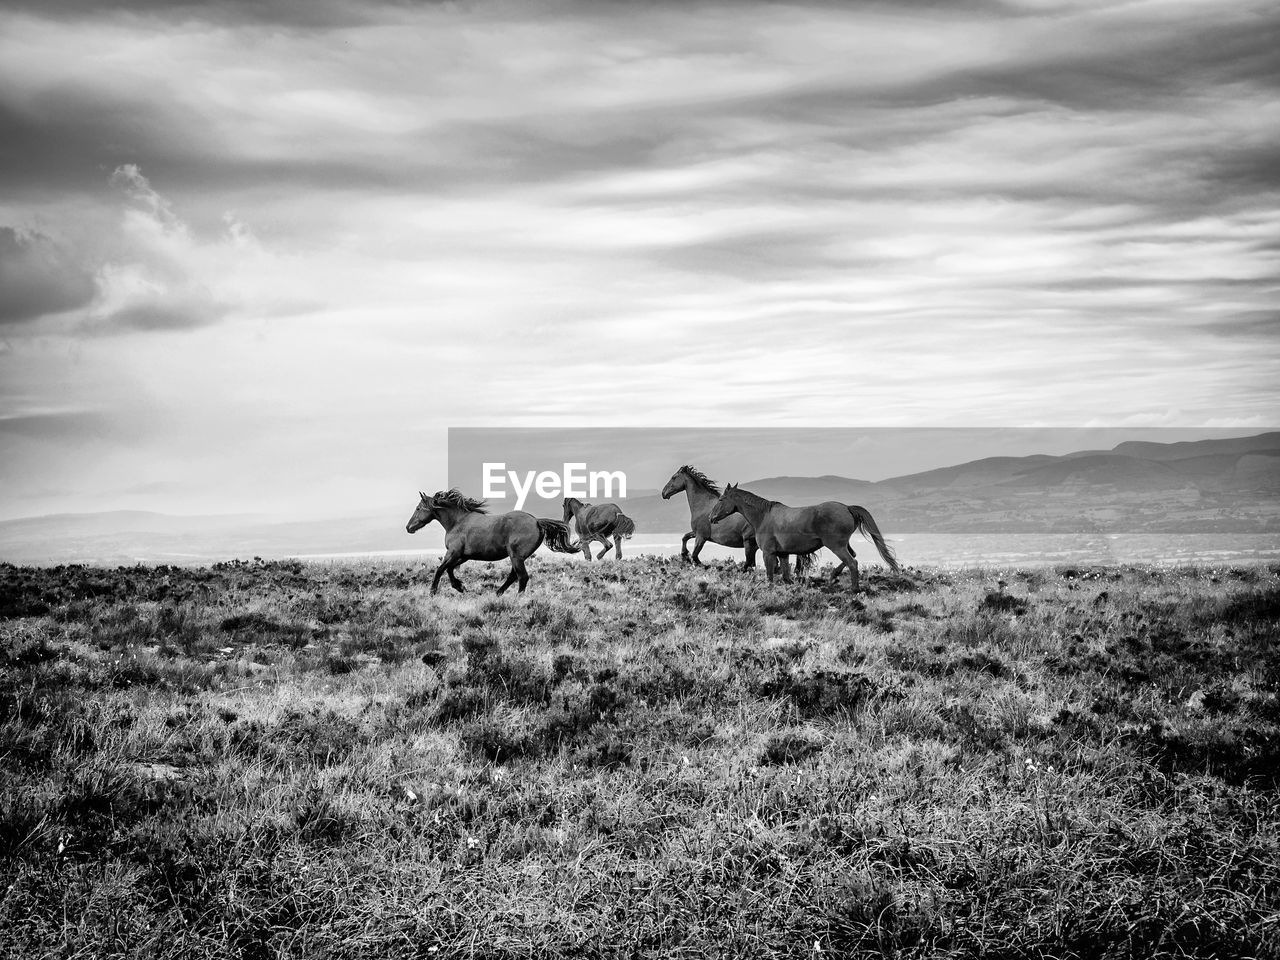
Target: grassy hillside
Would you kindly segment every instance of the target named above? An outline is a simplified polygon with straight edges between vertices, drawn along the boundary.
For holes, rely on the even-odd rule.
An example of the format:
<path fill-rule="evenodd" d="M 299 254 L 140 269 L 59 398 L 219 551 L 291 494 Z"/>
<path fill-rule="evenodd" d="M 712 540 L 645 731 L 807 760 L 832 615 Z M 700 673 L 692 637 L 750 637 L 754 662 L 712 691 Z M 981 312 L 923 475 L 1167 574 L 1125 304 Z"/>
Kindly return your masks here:
<path fill-rule="evenodd" d="M 469 564 L 462 577 L 477 592 L 429 597 L 420 568 L 400 565 L 233 564 L 210 569 L 0 569 L 0 952 L 15 956 L 408 957 L 495 956 L 1280 956 L 1280 741 L 1280 569 L 1105 569 L 872 575 L 862 597 L 824 586 L 772 587 L 727 565 L 698 570 L 655 558 L 592 565 L 538 556 L 526 596 L 493 597 L 502 570 Z"/>

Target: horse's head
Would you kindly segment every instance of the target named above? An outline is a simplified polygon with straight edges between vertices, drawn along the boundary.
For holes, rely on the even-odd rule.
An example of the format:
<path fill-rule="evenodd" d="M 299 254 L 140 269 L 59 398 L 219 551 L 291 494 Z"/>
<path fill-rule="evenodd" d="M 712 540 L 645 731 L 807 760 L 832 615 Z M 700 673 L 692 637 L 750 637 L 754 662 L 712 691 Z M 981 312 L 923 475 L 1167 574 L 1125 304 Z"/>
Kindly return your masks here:
<path fill-rule="evenodd" d="M 673 474 L 661 491 L 661 495 L 664 500 L 669 499 L 677 493 L 686 489 L 687 478 L 682 468 Z"/>
<path fill-rule="evenodd" d="M 563 522 L 567 524 L 582 506 L 581 501 L 573 497 L 568 497 L 563 500 Z"/>
<path fill-rule="evenodd" d="M 709 518 L 712 523 L 720 522 L 736 512 L 740 512 L 741 504 L 737 484 L 727 484 L 711 512 Z"/>
<path fill-rule="evenodd" d="M 420 490 L 420 501 L 413 513 L 406 526 L 407 533 L 412 534 L 429 524 L 437 516 L 432 499 Z"/>

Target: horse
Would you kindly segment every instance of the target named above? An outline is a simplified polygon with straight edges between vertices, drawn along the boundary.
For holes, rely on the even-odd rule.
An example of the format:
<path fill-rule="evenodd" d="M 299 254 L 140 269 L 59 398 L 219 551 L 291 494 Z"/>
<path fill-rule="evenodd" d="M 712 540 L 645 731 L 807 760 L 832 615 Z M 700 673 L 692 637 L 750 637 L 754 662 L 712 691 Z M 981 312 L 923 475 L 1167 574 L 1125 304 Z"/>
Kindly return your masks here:
<path fill-rule="evenodd" d="M 660 492 L 664 501 L 683 490 L 686 495 L 690 513 L 690 530 L 681 539 L 681 559 L 700 565 L 699 553 L 707 541 L 730 547 L 745 547 L 744 570 L 754 568 L 757 550 L 757 543 L 752 527 L 743 515 L 737 514 L 721 522 L 712 522 L 710 515 L 721 493 L 719 487 L 696 468 L 685 464 L 675 472 Z M 690 538 L 697 538 L 691 555 L 687 545 Z"/>
<path fill-rule="evenodd" d="M 615 503 L 591 504 L 569 496 L 563 500 L 563 520 L 567 525 L 572 518 L 575 522 L 576 532 L 579 537 L 583 554 L 591 561 L 591 542 L 600 541 L 604 546 L 595 559 L 602 559 L 612 546 L 617 560 L 621 559 L 621 543 L 623 539 L 631 537 L 635 530 L 634 521 L 625 515 Z M 614 537 L 611 544 L 609 537 Z"/>
<path fill-rule="evenodd" d="M 853 592 L 859 589 L 859 574 L 856 556 L 849 544 L 849 537 L 858 530 L 874 542 L 881 556 L 895 573 L 900 568 L 892 550 L 886 543 L 870 513 L 864 507 L 829 501 L 810 506 L 791 507 L 776 501 L 770 501 L 730 483 L 718 499 L 710 515 L 711 522 L 722 521 L 732 515 L 743 515 L 751 525 L 764 556 L 766 573 L 770 582 L 774 580 L 776 569 L 780 564 L 784 582 L 791 583 L 788 553 L 809 554 L 826 545 L 842 562 L 833 574 L 833 583 L 843 566 L 848 566 Z"/>
<path fill-rule="evenodd" d="M 434 576 L 430 593 L 437 594 L 441 576 L 447 573 L 453 589 L 464 593 L 464 588 L 454 571 L 468 560 L 498 561 L 509 557 L 512 569 L 497 591 L 499 595 L 518 580 L 518 592 L 523 593 L 530 579 L 524 561 L 534 553 L 545 540 L 553 552 L 578 553 L 580 544 L 570 542 L 570 532 L 567 524 L 551 519 L 537 518 L 522 510 L 493 516 L 487 515 L 485 501 L 466 497 L 456 488 L 429 496 L 420 491 L 420 502 L 405 526 L 410 535 L 437 519 L 446 532 L 444 557 Z"/>

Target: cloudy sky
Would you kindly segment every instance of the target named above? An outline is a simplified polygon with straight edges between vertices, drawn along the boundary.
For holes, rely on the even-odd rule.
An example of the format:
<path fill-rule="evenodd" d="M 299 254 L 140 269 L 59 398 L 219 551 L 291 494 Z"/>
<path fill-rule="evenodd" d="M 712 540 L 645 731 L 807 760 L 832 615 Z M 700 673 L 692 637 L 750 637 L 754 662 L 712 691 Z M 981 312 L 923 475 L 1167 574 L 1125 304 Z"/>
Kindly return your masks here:
<path fill-rule="evenodd" d="M 1033 0 L 917 2 L 331 2 L 0 0 L 0 518 L 120 507 L 201 513 L 340 514 L 392 505 L 444 483 L 445 428 L 464 425 L 1165 426 L 1259 429 L 1280 424 L 1280 9 L 1274 2 Z"/>

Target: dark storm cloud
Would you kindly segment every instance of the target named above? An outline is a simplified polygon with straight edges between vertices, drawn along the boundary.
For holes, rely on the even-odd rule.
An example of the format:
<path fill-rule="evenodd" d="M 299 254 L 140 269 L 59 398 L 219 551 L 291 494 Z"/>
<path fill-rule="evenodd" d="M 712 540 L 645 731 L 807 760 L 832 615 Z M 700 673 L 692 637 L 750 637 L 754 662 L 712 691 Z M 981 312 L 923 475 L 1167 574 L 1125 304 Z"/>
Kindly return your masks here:
<path fill-rule="evenodd" d="M 889 107 L 912 107 L 975 98 L 1008 98 L 1029 107 L 1046 102 L 1080 110 L 1101 112 L 1173 108 L 1181 111 L 1197 104 L 1186 97 L 1215 97 L 1214 85 L 1245 83 L 1268 89 L 1280 86 L 1280 9 L 1245 10 L 1222 7 L 1222 22 L 1187 21 L 1154 27 L 1140 21 L 1088 25 L 1074 32 L 1080 42 L 1025 51 L 1021 55 L 998 58 L 988 67 L 964 69 L 870 93 L 870 102 Z M 1069 24 L 1064 22 L 1064 36 L 1072 35 Z"/>
<path fill-rule="evenodd" d="M 1202 175 L 1204 179 L 1223 185 L 1250 190 L 1275 191 L 1280 190 L 1280 131 L 1271 132 L 1272 142 L 1259 144 L 1250 144 L 1222 151 L 1215 151 L 1208 160 Z"/>
<path fill-rule="evenodd" d="M 96 288 L 93 276 L 78 265 L 50 239 L 37 233 L 23 233 L 11 227 L 0 226 L 0 325 L 12 324 L 85 306 L 95 296 Z"/>
<path fill-rule="evenodd" d="M 1275 82 L 1278 17 L 1239 18 L 1230 22 L 1145 35 L 1136 27 L 1113 43 L 1104 35 L 1085 52 L 1070 43 L 981 69 L 931 70 L 929 79 L 870 84 L 860 79 L 812 84 L 771 93 L 701 98 L 693 90 L 687 99 L 493 119 L 445 120 L 387 139 L 387 150 L 317 155 L 302 151 L 270 157 L 215 140 L 197 111 L 187 111 L 161 97 L 140 99 L 136 92 L 62 85 L 17 109 L 0 91 L 0 176 L 11 186 L 60 184 L 85 188 L 119 163 L 143 160 L 150 175 L 173 189 L 188 184 L 212 188 L 276 184 L 392 190 L 412 186 L 452 191 L 498 184 L 565 182 L 589 173 L 683 162 L 682 149 L 734 150 L 735 144 L 717 144 L 716 133 L 729 118 L 759 125 L 767 140 L 767 124 L 811 124 L 826 128 L 805 134 L 835 147 L 865 151 L 925 142 L 981 121 L 996 121 L 1056 104 L 1078 110 L 1174 109 L 1189 93 L 1213 98 L 1203 83 L 1236 81 Z M 1219 145 L 1209 178 L 1271 184 L 1275 147 Z M 240 3 L 189 5 L 230 15 L 242 10 Z M 1118 183 L 1093 183 L 1102 192 L 1124 193 Z M 796 183 L 793 190 L 822 192 L 823 185 Z M 168 5 L 139 3 L 135 9 L 160 11 Z M 353 144 L 369 136 L 353 129 Z M 1134 146 L 1158 151 L 1160 143 Z"/>
<path fill-rule="evenodd" d="M 1239 312 L 1223 321 L 1202 325 L 1205 331 L 1217 336 L 1249 338 L 1273 338 L 1280 333 L 1280 310 L 1272 309 L 1258 309 Z"/>
<path fill-rule="evenodd" d="M 369 163 L 301 156 L 275 160 L 236 156 L 208 139 L 198 117 L 156 104 L 105 92 L 75 89 L 44 97 L 38 112 L 13 109 L 4 103 L 4 92 L 0 89 L 0 180 L 11 190 L 39 192 L 51 189 L 88 192 L 99 191 L 114 168 L 146 157 L 148 172 L 157 179 L 173 186 L 215 189 L 265 184 L 287 184 L 305 187 L 388 187 L 410 176 L 403 164 L 388 161 L 384 167 Z M 421 167 L 412 172 L 421 177 Z"/>
<path fill-rule="evenodd" d="M 178 165 L 208 157 L 217 148 L 204 137 L 199 118 L 164 104 L 162 98 L 143 98 L 112 90 L 109 83 L 98 85 L 67 85 L 28 98 L 21 107 L 8 101 L 6 93 L 0 88 L 0 178 L 10 190 L 25 188 L 48 188 L 82 190 L 99 189 L 113 168 L 142 156 L 153 158 L 154 164 Z"/>
<path fill-rule="evenodd" d="M 48 18 L 78 20 L 87 18 L 152 17 L 180 23 L 193 21 L 232 25 L 245 23 L 304 28 L 324 28 L 346 26 L 365 22 L 381 8 L 407 6 L 398 2 L 353 3 L 342 0 L 120 0 L 107 4 L 90 0 L 2 0 L 0 10 L 21 11 Z"/>
<path fill-rule="evenodd" d="M 105 436 L 115 430 L 111 419 L 102 414 L 86 412 L 53 412 L 0 417 L 0 437 L 19 437 L 30 439 L 77 441 Z"/>
<path fill-rule="evenodd" d="M 383 150 L 316 156 L 305 151 L 274 157 L 237 152 L 234 146 L 213 140 L 200 115 L 163 99 L 111 89 L 110 84 L 99 87 L 67 86 L 41 94 L 21 109 L 9 103 L 0 89 L 0 179 L 10 188 L 96 190 L 115 167 L 145 158 L 148 175 L 172 187 L 191 186 L 213 189 L 269 184 L 336 188 L 395 189 L 426 184 L 435 189 L 571 179 L 587 171 L 645 165 L 673 136 L 700 119 L 700 113 L 675 110 L 658 119 L 649 108 L 582 118 L 588 125 L 551 114 L 490 121 L 448 120 L 400 135 Z M 368 138 L 368 133 L 352 130 L 353 144 Z"/>

